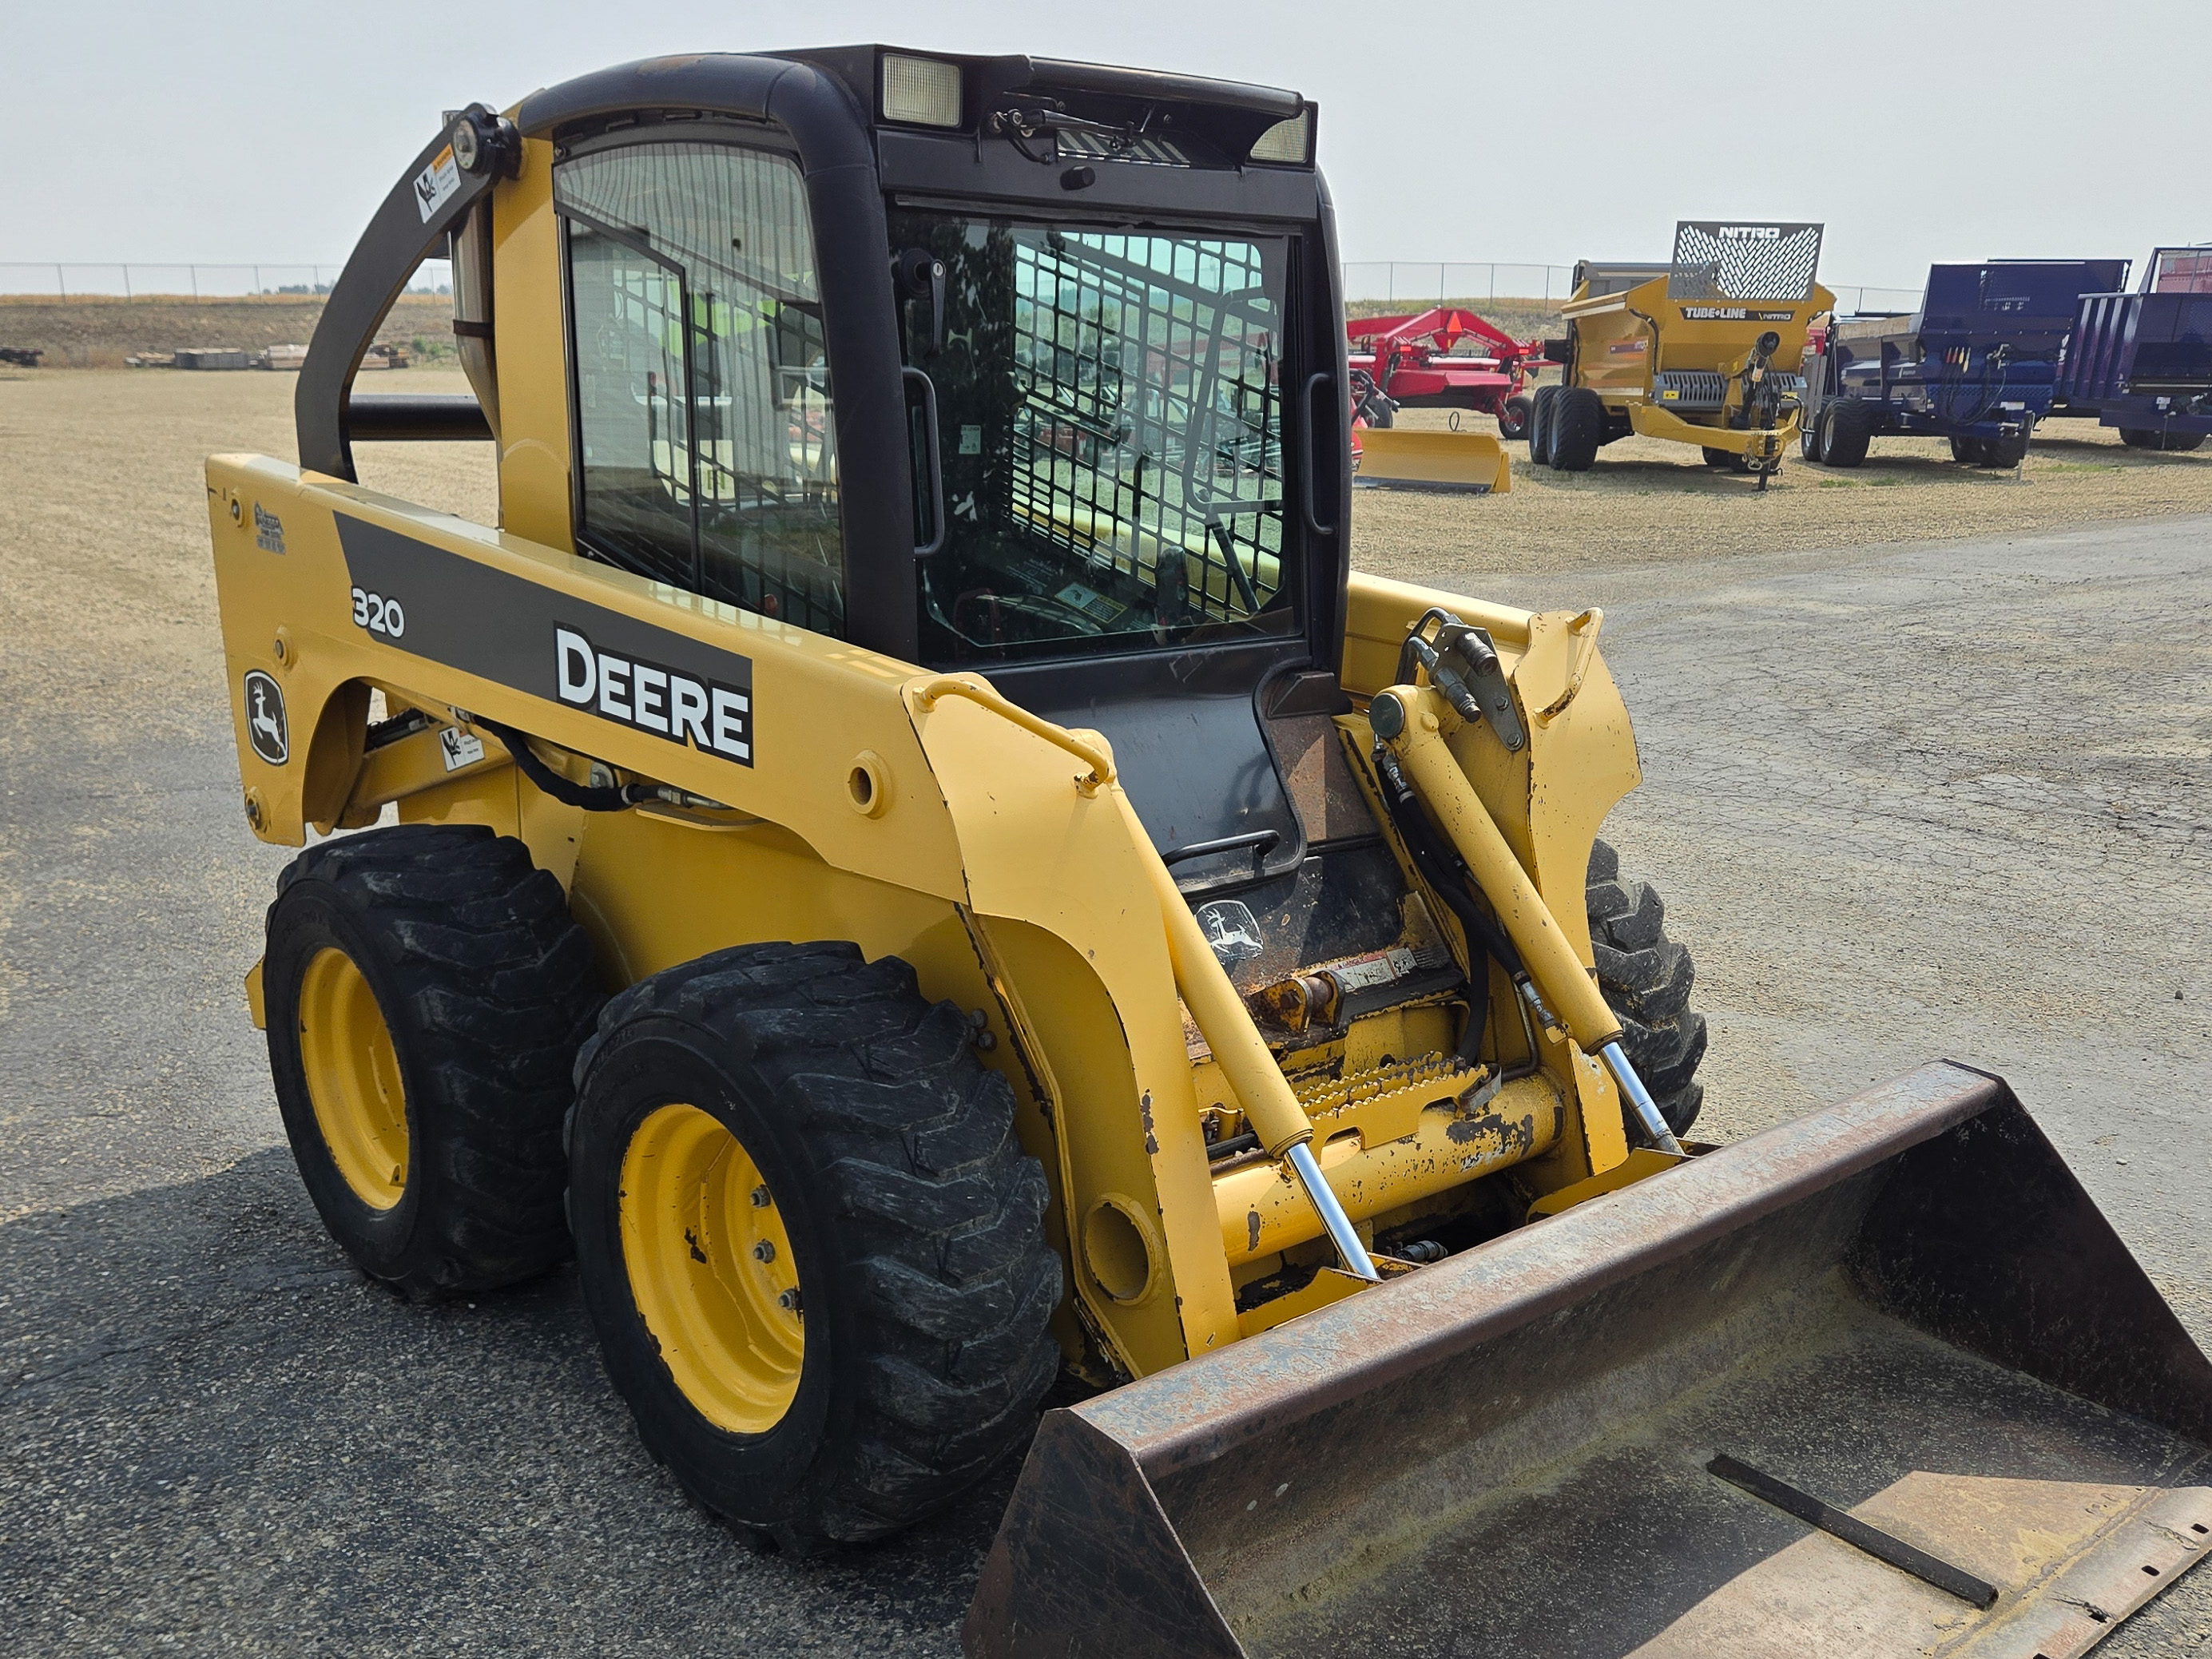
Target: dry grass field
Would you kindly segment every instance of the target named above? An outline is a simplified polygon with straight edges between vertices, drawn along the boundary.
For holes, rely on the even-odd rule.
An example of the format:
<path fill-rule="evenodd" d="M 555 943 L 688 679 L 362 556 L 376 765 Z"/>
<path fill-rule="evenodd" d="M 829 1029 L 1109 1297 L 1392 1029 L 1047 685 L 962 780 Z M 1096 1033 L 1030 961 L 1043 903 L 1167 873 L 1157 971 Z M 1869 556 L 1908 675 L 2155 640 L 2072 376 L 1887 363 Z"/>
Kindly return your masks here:
<path fill-rule="evenodd" d="M 45 368 L 122 368 L 128 356 L 172 352 L 180 347 L 234 347 L 253 351 L 276 344 L 308 343 L 325 302 L 313 295 L 264 295 L 213 299 L 154 295 L 132 299 L 98 296 L 65 300 L 29 295 L 0 295 L 0 346 L 46 352 Z M 445 349 L 452 346 L 452 301 L 434 295 L 402 295 L 377 336 L 378 342 L 406 344 L 418 339 Z"/>
<path fill-rule="evenodd" d="M 1362 489 L 1354 518 L 1360 567 L 1410 580 L 1469 570 L 1558 571 L 1876 544 L 2036 532 L 2072 526 L 2212 512 L 2212 449 L 2172 454 L 2126 449 L 2112 429 L 2071 419 L 2051 422 L 2039 432 L 2019 474 L 1960 466 L 1940 439 L 1878 438 L 1861 468 L 1833 471 L 1790 459 L 1763 495 L 1750 478 L 1710 471 L 1689 446 L 1630 437 L 1603 448 L 1593 470 L 1577 475 L 1528 465 L 1526 444 L 1509 444 L 1513 485 L 1505 496 L 1482 496 Z M 1450 419 L 1443 411 L 1406 410 L 1398 416 L 1401 426 L 1442 428 Z M 1463 428 L 1495 433 L 1489 416 L 1464 415 Z"/>

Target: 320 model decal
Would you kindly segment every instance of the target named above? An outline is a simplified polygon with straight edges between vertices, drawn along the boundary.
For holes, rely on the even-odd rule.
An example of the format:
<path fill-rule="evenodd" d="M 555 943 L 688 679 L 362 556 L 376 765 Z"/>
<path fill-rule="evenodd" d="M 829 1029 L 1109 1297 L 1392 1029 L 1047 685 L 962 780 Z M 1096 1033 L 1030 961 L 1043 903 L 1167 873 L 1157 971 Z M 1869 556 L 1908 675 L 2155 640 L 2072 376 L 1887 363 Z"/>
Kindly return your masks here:
<path fill-rule="evenodd" d="M 388 528 L 341 514 L 335 520 L 350 577 L 353 621 L 383 644 L 742 765 L 755 763 L 751 659 L 521 578 Z"/>

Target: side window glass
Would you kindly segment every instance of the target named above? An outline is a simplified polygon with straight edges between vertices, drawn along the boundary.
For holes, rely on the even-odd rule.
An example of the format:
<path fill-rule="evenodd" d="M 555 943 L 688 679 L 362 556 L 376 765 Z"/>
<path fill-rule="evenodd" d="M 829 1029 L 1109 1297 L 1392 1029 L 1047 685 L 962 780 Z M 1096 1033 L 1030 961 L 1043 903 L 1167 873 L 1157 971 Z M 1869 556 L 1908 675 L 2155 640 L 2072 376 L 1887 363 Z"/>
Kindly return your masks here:
<path fill-rule="evenodd" d="M 571 158 L 556 171 L 555 196 L 567 228 L 583 542 L 613 563 L 834 636 L 844 631 L 844 583 L 833 410 L 813 247 L 801 174 L 787 158 L 731 144 L 643 143 Z"/>

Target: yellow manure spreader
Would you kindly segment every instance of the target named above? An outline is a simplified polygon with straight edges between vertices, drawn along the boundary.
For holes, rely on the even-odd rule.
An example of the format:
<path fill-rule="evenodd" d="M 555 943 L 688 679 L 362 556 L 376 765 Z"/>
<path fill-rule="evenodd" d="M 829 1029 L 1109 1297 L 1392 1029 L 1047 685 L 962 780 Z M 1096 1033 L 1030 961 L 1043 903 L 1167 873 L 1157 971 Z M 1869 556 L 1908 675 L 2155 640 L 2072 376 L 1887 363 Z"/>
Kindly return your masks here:
<path fill-rule="evenodd" d="M 1756 475 L 1762 491 L 1797 432 L 1802 378 L 1798 369 L 1809 322 L 1834 306 L 1832 295 L 1814 280 L 1823 228 L 1816 224 L 1757 224 L 1685 221 L 1678 224 L 1672 264 L 1578 264 L 1564 312 L 1568 333 L 1546 343 L 1547 354 L 1562 366 L 1560 383 L 1538 390 L 1530 420 L 1530 461 L 1565 471 L 1588 471 L 1601 447 L 1632 434 L 1699 447 L 1706 465 Z"/>
<path fill-rule="evenodd" d="M 2074 1654 L 2190 1564 L 2211 1527 L 2212 1370 L 2001 1080 L 1942 1064 L 1735 1146 L 1687 1144 L 1706 1032 L 1658 896 L 1595 836 L 1639 767 L 1595 610 L 1535 614 L 1353 574 L 1340 275 L 1313 105 L 1289 92 L 1115 67 L 864 48 L 638 62 L 458 116 L 407 166 L 332 292 L 297 390 L 300 465 L 246 454 L 210 461 L 208 497 L 247 819 L 263 839 L 307 848 L 280 878 L 248 988 L 307 1190 L 361 1269 L 410 1295 L 477 1294 L 574 1259 L 608 1372 L 648 1447 L 707 1507 L 795 1552 L 881 1536 L 927 1516 L 1028 1448 L 965 1637 L 976 1656 L 1705 1652 Z M 467 397 L 367 397 L 351 386 L 380 318 L 424 257 L 450 257 Z M 481 439 L 497 459 L 500 522 L 477 525 L 362 487 L 359 444 Z M 1092 1392 L 1037 1419 L 1063 1372 Z"/>

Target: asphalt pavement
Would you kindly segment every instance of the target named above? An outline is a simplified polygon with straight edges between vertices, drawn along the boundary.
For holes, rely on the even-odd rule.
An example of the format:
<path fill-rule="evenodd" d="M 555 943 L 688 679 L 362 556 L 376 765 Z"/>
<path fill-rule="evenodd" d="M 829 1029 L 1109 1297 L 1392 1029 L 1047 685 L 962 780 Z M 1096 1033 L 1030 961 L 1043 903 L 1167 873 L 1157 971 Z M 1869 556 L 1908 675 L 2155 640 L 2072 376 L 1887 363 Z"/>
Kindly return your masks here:
<path fill-rule="evenodd" d="M 470 1304 L 410 1305 L 363 1283 L 325 1237 L 294 1175 L 240 988 L 283 853 L 247 834 L 217 675 L 142 677 L 102 656 L 88 622 L 82 667 L 100 693 L 46 694 L 55 662 L 0 661 L 0 1651 L 40 1653 L 949 1654 L 1012 1470 L 937 1522 L 886 1545 L 810 1563 L 756 1554 L 688 1503 L 642 1451 L 601 1373 L 572 1273 Z M 1646 779 L 1607 831 L 1668 898 L 1671 931 L 1692 947 L 1712 1034 L 1707 1133 L 1743 1134 L 1942 1054 L 2003 1073 L 2199 1337 L 2212 1346 L 2212 1136 L 2203 1079 L 2212 1042 L 2212 520 L 2172 519 L 2022 538 L 1613 568 L 1559 577 L 1469 576 L 1456 585 L 1516 604 L 1605 606 L 1604 646 L 1637 720 Z M 2212 1574 L 2198 1574 L 2118 1633 L 2105 1655 L 2212 1652 Z"/>

